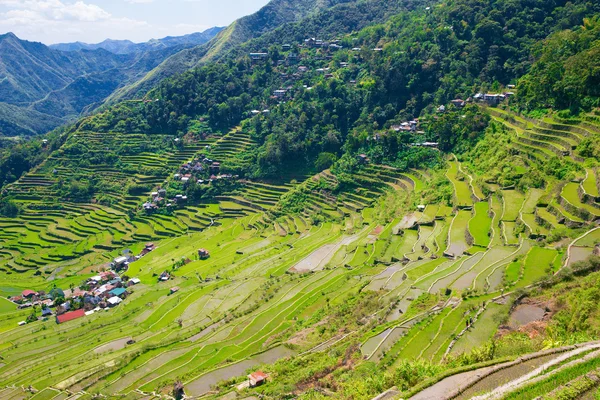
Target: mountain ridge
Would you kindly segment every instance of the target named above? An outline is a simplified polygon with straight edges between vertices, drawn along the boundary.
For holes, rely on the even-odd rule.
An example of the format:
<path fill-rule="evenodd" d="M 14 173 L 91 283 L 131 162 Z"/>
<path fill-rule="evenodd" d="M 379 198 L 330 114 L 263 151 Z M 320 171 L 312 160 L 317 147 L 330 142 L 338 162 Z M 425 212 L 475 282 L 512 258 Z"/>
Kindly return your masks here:
<path fill-rule="evenodd" d="M 163 60 L 193 44 L 208 40 L 208 36 L 216 33 L 220 29 L 214 28 L 198 35 L 190 35 L 181 43 L 177 43 L 181 37 L 169 37 L 170 45 L 151 46 L 134 52 L 117 54 L 103 48 L 68 51 L 57 50 L 40 43 L 20 39 L 12 32 L 0 36 L 0 103 L 12 106 L 3 108 L 12 110 L 16 107 L 20 107 L 19 118 L 9 118 L 10 113 L 3 113 L 0 119 L 7 118 L 0 128 L 0 135 L 9 136 L 17 132 L 35 134 L 44 133 L 77 117 L 91 106 L 97 107 L 118 88 L 137 79 L 160 64 Z M 38 113 L 49 115 L 44 124 L 26 124 L 19 127 L 27 118 L 20 118 L 28 114 L 40 117 Z M 31 130 L 31 126 L 36 126 L 42 130 Z"/>
<path fill-rule="evenodd" d="M 177 46 L 184 44 L 189 45 L 195 45 L 205 43 L 221 31 L 224 27 L 213 27 L 204 31 L 178 36 L 168 36 L 157 39 L 153 39 L 143 42 L 134 42 L 130 40 L 114 40 L 109 38 L 99 43 L 92 43 L 79 42 L 51 44 L 47 47 L 54 49 L 67 52 L 83 50 L 90 50 L 103 49 L 116 54 L 126 54 L 134 52 L 139 52 L 151 50 L 157 50 L 168 47 Z"/>

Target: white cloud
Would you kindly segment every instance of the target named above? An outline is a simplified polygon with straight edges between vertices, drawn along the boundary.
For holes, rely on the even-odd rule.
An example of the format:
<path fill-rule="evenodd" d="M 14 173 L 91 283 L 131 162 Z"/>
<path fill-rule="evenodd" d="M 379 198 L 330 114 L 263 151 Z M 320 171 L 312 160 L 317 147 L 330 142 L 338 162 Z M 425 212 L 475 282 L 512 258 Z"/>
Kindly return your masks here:
<path fill-rule="evenodd" d="M 93 40 L 99 37 L 132 37 L 137 30 L 149 26 L 146 22 L 132 19 L 114 16 L 97 5 L 80 0 L 75 1 L 59 0 L 0 0 L 0 5 L 5 11 L 0 13 L 0 32 L 14 31 L 18 36 L 28 39 L 38 40 L 48 43 L 59 41 L 71 41 L 75 37 L 84 40 Z"/>

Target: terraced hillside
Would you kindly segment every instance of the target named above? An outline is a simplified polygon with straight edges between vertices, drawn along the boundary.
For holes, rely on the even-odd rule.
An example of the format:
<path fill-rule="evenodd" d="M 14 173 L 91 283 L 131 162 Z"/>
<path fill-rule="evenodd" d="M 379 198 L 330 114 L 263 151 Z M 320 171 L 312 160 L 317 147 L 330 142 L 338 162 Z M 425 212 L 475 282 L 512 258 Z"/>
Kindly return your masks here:
<path fill-rule="evenodd" d="M 26 289 L 49 291 L 53 287 L 76 287 L 107 267 L 126 248 L 138 254 L 150 240 L 157 248 L 130 265 L 125 275 L 141 279 L 119 306 L 92 313 L 79 320 L 56 324 L 52 318 L 19 326 L 32 312 L 2 299 L 0 379 L 3 398 L 91 398 L 96 394 L 147 399 L 152 393 L 170 395 L 176 382 L 181 382 L 187 396 L 238 396 L 235 384 L 243 383 L 246 370 L 264 369 L 274 380 L 257 391 L 279 393 L 278 381 L 297 389 L 302 385 L 282 372 L 288 364 L 311 366 L 321 358 L 349 352 L 381 371 L 395 371 L 407 362 L 452 363 L 488 343 L 497 333 L 499 320 L 511 312 L 516 291 L 533 286 L 594 253 L 600 238 L 596 225 L 597 176 L 595 168 L 581 162 L 573 153 L 559 155 L 580 166 L 581 174 L 572 182 L 554 180 L 545 188 L 524 190 L 502 186 L 489 177 L 477 175 L 478 165 L 468 158 L 449 156 L 444 170 L 403 170 L 375 164 L 361 165 L 354 177 L 357 185 L 339 190 L 339 177 L 327 170 L 313 177 L 286 182 L 241 181 L 238 187 L 208 203 L 184 206 L 169 214 L 144 215 L 134 211 L 147 199 L 149 191 L 170 181 L 180 165 L 209 150 L 213 159 L 225 162 L 255 144 L 238 129 L 222 137 L 176 145 L 170 137 L 76 133 L 59 152 L 8 189 L 24 209 L 19 218 L 0 220 L 1 293 L 11 297 Z M 600 129 L 591 123 L 563 125 L 556 121 L 528 121 L 496 109 L 490 111 L 496 120 L 514 130 L 515 139 L 543 128 L 547 137 L 569 132 L 596 137 Z M 90 201 L 49 200 L 70 177 L 101 177 L 107 188 Z M 509 144 L 516 164 L 540 163 L 541 145 L 517 140 Z M 115 168 L 92 160 L 93 154 L 116 147 L 125 142 L 128 152 L 116 152 Z M 449 202 L 429 202 L 432 183 L 441 181 L 453 192 Z M 91 166 L 82 168 L 77 161 L 77 146 L 87 146 Z M 148 191 L 126 196 L 119 188 L 147 183 Z M 564 232 L 561 244 L 548 240 L 554 230 Z M 157 140 L 169 150 L 146 151 Z M 197 257 L 199 247 L 211 252 L 208 260 Z M 361 306 L 346 314 L 347 304 L 359 301 Z M 241 399 L 255 389 L 239 389 Z M 165 270 L 170 272 L 167 282 L 158 278 Z M 473 394 L 488 389 L 483 381 Z M 305 208 L 292 210 L 299 198 Z M 539 365 L 555 358 L 544 356 Z M 579 368 L 593 366 L 586 360 Z"/>

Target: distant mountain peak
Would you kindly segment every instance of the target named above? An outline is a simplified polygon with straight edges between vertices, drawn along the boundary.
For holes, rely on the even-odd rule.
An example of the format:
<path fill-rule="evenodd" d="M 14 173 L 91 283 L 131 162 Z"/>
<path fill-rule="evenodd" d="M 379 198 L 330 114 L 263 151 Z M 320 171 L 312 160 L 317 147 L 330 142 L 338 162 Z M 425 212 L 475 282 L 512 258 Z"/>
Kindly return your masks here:
<path fill-rule="evenodd" d="M 9 39 L 13 39 L 20 40 L 13 32 L 8 32 L 8 33 L 0 35 L 0 41 Z"/>
<path fill-rule="evenodd" d="M 84 50 L 93 50 L 102 49 L 117 54 L 128 54 L 168 48 L 182 45 L 186 47 L 194 46 L 206 43 L 210 40 L 224 28 L 214 27 L 202 32 L 198 32 L 181 36 L 168 36 L 161 39 L 150 39 L 148 42 L 136 43 L 130 40 L 118 40 L 109 38 L 99 43 L 93 44 L 80 42 L 55 44 L 48 47 L 58 50 L 68 52 Z"/>

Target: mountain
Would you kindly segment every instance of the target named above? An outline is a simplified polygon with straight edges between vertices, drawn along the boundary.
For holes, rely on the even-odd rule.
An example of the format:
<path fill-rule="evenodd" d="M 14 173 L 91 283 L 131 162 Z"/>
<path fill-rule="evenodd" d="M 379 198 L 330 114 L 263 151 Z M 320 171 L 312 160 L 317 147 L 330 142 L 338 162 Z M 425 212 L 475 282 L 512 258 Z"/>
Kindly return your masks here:
<path fill-rule="evenodd" d="M 160 39 L 153 39 L 147 42 L 137 43 L 127 40 L 113 40 L 109 39 L 97 44 L 89 44 L 80 42 L 55 44 L 48 46 L 53 49 L 70 52 L 84 50 L 92 50 L 103 49 L 116 54 L 127 54 L 137 52 L 143 52 L 162 49 L 177 46 L 184 46 L 188 47 L 200 45 L 209 41 L 220 32 L 224 28 L 218 27 L 213 27 L 203 32 L 199 32 L 181 36 L 170 36 Z"/>
<path fill-rule="evenodd" d="M 48 123 L 35 125 L 42 130 L 31 130 L 31 124 L 19 127 L 15 123 L 25 119 L 12 119 L 2 124 L 3 128 L 0 133 L 6 136 L 15 132 L 43 133 L 52 128 L 78 117 L 83 112 L 98 106 L 118 88 L 141 78 L 167 58 L 188 47 L 204 41 L 218 32 L 220 28 L 214 28 L 203 33 L 190 35 L 183 37 L 171 37 L 135 46 L 136 51 L 116 53 L 103 48 L 68 51 L 60 51 L 38 43 L 21 40 L 11 33 L 0 36 L 0 104 L 5 103 L 22 108 L 18 115 L 27 115 L 29 110 L 49 116 L 41 119 Z M 120 43 L 111 49 L 123 49 Z"/>
<path fill-rule="evenodd" d="M 0 398 L 104 398 L 285 399 L 593 399 L 600 394 L 600 3 L 583 0 L 450 0 L 405 2 L 395 11 L 383 0 L 340 4 L 268 31 L 182 73 L 162 80 L 143 97 L 108 105 L 66 127 L 28 140 L 0 139 Z"/>
<path fill-rule="evenodd" d="M 119 56 L 103 50 L 66 53 L 51 49 L 40 43 L 31 42 L 18 39 L 14 34 L 10 33 L 0 36 L 0 101 L 17 105 L 26 104 L 41 99 L 50 92 L 63 88 L 79 76 L 103 71 L 121 66 L 131 60 L 132 56 Z"/>

